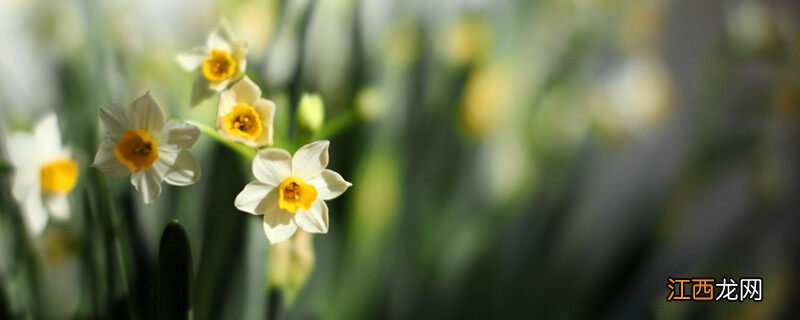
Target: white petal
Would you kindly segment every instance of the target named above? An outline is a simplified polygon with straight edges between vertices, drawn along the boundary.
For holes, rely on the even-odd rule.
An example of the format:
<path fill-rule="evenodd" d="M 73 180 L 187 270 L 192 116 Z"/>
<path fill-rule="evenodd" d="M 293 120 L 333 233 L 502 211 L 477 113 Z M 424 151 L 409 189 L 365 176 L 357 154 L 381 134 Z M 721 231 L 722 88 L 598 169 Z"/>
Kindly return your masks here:
<path fill-rule="evenodd" d="M 116 145 L 113 141 L 106 139 L 101 144 L 98 150 L 93 163 L 92 166 L 98 169 L 106 175 L 112 177 L 123 177 L 130 174 L 130 170 L 115 157 L 114 150 Z"/>
<path fill-rule="evenodd" d="M 318 175 L 327 167 L 328 161 L 328 153 L 329 141 L 323 140 L 310 143 L 300 148 L 295 154 L 292 161 L 292 175 L 296 176 L 304 180 L 309 180 Z"/>
<path fill-rule="evenodd" d="M 235 200 L 235 205 L 237 209 L 251 214 L 264 215 L 271 206 L 276 206 L 278 202 L 278 193 L 274 186 L 267 185 L 258 181 L 254 181 L 245 186 L 245 187 L 237 196 Z"/>
<path fill-rule="evenodd" d="M 292 219 L 292 213 L 282 210 L 276 205 L 270 208 L 264 215 L 263 227 L 266 235 L 271 244 L 274 244 L 285 240 L 292 236 L 296 230 L 297 226 Z"/>
<path fill-rule="evenodd" d="M 7 150 L 10 162 L 15 167 L 15 171 L 18 171 L 24 168 L 29 169 L 39 170 L 39 168 L 32 168 L 39 165 L 40 160 L 42 157 L 39 149 L 32 146 L 36 146 L 36 141 L 33 135 L 25 133 L 13 133 L 8 135 L 7 140 Z"/>
<path fill-rule="evenodd" d="M 62 147 L 61 136 L 59 127 L 57 117 L 54 113 L 50 113 L 37 123 L 34 129 L 34 137 L 36 141 L 35 147 L 40 150 L 40 153 L 43 157 L 52 159 L 60 156 L 62 152 Z"/>
<path fill-rule="evenodd" d="M 196 158 L 187 150 L 181 150 L 178 154 L 173 163 L 164 176 L 164 180 L 171 185 L 180 186 L 185 186 L 190 185 L 198 181 L 201 176 L 201 170 L 200 165 Z"/>
<path fill-rule="evenodd" d="M 132 121 L 135 128 L 140 128 L 152 133 L 159 133 L 165 125 L 165 118 L 162 110 L 159 104 L 152 96 L 149 91 L 132 102 L 129 108 Z"/>
<path fill-rule="evenodd" d="M 224 90 L 220 95 L 218 106 L 218 117 L 224 116 L 231 112 L 233 108 L 237 103 L 236 94 L 231 90 Z"/>
<path fill-rule="evenodd" d="M 317 199 L 308 210 L 299 209 L 295 215 L 295 221 L 300 228 L 307 232 L 314 233 L 327 233 L 329 224 L 328 209 L 324 201 Z"/>
<path fill-rule="evenodd" d="M 206 48 L 196 48 L 190 52 L 182 54 L 176 55 L 176 62 L 186 71 L 193 71 L 199 68 L 208 55 Z"/>
<path fill-rule="evenodd" d="M 329 200 L 337 197 L 346 191 L 352 184 L 343 179 L 340 174 L 328 169 L 324 169 L 320 175 L 309 180 L 308 183 L 314 185 L 318 193 L 318 197 L 324 200 Z"/>
<path fill-rule="evenodd" d="M 66 194 L 54 193 L 50 193 L 45 195 L 44 200 L 48 210 L 49 210 L 53 217 L 59 220 L 65 220 L 69 218 L 70 214 L 70 209 L 68 199 Z"/>
<path fill-rule="evenodd" d="M 40 178 L 39 171 L 31 168 L 20 167 L 16 167 L 13 175 L 12 194 L 20 203 L 24 202 L 30 190 L 40 190 Z"/>
<path fill-rule="evenodd" d="M 232 49 L 232 55 L 233 59 L 237 62 L 237 71 L 232 78 L 236 78 L 244 74 L 246 69 L 247 63 L 246 54 L 247 56 L 248 49 L 245 42 L 241 41 L 231 43 Z"/>
<path fill-rule="evenodd" d="M 273 143 L 273 121 L 275 113 L 275 105 L 272 101 L 258 97 L 252 105 L 260 116 L 262 127 L 262 134 L 256 138 L 256 145 L 268 145 Z"/>
<path fill-rule="evenodd" d="M 262 133 L 260 136 L 253 140 L 255 147 L 267 146 L 272 144 L 273 140 L 274 130 L 272 124 L 265 124 L 264 125 L 262 121 Z"/>
<path fill-rule="evenodd" d="M 275 186 L 279 185 L 282 181 L 291 175 L 291 167 L 292 157 L 288 152 L 282 149 L 271 148 L 260 150 L 253 161 L 252 168 L 254 176 L 260 181 L 268 185 Z"/>
<path fill-rule="evenodd" d="M 221 49 L 231 52 L 230 43 L 235 40 L 230 27 L 226 20 L 222 18 L 219 22 L 215 28 L 209 36 L 207 42 L 207 47 L 214 49 Z"/>
<path fill-rule="evenodd" d="M 36 145 L 36 141 L 32 135 L 25 133 L 12 133 L 7 138 L 7 150 L 10 163 L 13 167 L 12 193 L 19 202 L 24 203 L 30 189 L 40 189 L 40 173 L 41 157 L 39 154 L 40 150 L 30 147 Z"/>
<path fill-rule="evenodd" d="M 149 204 L 153 202 L 161 194 L 161 188 L 160 184 L 161 180 L 161 176 L 156 168 L 151 167 L 132 174 L 131 178 L 131 182 L 137 191 L 141 196 L 144 203 Z"/>
<path fill-rule="evenodd" d="M 222 50 L 231 53 L 231 48 L 230 44 L 223 36 L 219 31 L 216 30 L 210 34 L 207 39 L 207 47 L 210 49 Z"/>
<path fill-rule="evenodd" d="M 209 82 L 208 86 L 209 86 L 210 89 L 214 91 L 219 92 L 226 89 L 230 83 L 231 79 L 229 78 L 230 79 L 225 79 L 218 82 Z"/>
<path fill-rule="evenodd" d="M 175 145 L 184 149 L 190 148 L 197 140 L 200 134 L 199 128 L 195 125 L 179 120 L 170 120 L 166 125 L 164 129 L 167 140 L 167 144 Z"/>
<path fill-rule="evenodd" d="M 36 190 L 32 189 L 26 196 L 23 204 L 24 218 L 26 225 L 30 234 L 36 236 L 40 235 L 46 225 L 48 218 L 47 212 L 42 202 L 40 190 Z"/>
<path fill-rule="evenodd" d="M 235 93 L 236 97 L 236 101 L 252 105 L 255 101 L 261 97 L 261 89 L 248 77 L 246 76 L 237 82 L 231 87 L 231 91 Z"/>
<path fill-rule="evenodd" d="M 127 131 L 133 129 L 133 123 L 127 111 L 121 107 L 115 106 L 100 107 L 99 115 L 108 136 L 113 140 L 117 140 Z"/>

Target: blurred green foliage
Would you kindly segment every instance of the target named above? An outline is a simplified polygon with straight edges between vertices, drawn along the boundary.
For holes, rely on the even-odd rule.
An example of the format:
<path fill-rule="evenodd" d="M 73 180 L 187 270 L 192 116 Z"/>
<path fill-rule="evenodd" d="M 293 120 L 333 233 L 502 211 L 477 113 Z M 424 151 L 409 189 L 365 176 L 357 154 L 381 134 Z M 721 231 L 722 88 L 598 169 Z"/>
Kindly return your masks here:
<path fill-rule="evenodd" d="M 4 162 L 0 166 L 0 318 L 174 318 L 175 312 L 199 319 L 274 318 L 349 319 L 396 318 L 468 318 L 703 317 L 780 318 L 798 314 L 798 203 L 798 121 L 800 117 L 800 31 L 796 3 L 789 1 L 637 1 L 633 0 L 517 1 L 354 1 L 277 0 L 130 2 L 32 0 L 0 2 L 4 54 L 0 64 L 0 119 L 6 131 L 26 130 L 46 110 L 58 113 L 64 138 L 83 161 L 78 186 L 70 196 L 73 216 L 67 221 L 51 223 L 42 238 L 26 235 L 18 205 L 9 192 L 13 170 Z M 355 185 L 346 195 L 330 202 L 330 232 L 280 250 L 269 246 L 258 218 L 236 210 L 233 200 L 251 177 L 247 155 L 205 134 L 193 149 L 204 170 L 200 183 L 184 188 L 167 187 L 155 204 L 142 205 L 126 179 L 108 179 L 89 165 L 102 137 L 97 118 L 99 105 L 125 104 L 149 89 L 174 117 L 204 124 L 213 132 L 216 97 L 190 108 L 193 76 L 178 69 L 174 55 L 199 44 L 222 16 L 250 46 L 247 73 L 276 104 L 275 145 L 291 152 L 310 140 L 331 139 L 330 165 Z M 764 303 L 669 304 L 665 301 L 667 276 L 763 276 Z M 306 93 L 318 93 L 324 102 L 322 127 L 298 106 Z"/>

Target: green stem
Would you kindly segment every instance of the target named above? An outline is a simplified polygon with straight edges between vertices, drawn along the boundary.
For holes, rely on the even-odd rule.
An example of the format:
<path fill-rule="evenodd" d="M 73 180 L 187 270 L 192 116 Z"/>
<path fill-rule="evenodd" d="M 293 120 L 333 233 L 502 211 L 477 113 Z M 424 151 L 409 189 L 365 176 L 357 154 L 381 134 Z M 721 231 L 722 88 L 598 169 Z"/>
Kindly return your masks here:
<path fill-rule="evenodd" d="M 313 136 L 313 140 L 329 139 L 337 135 L 354 124 L 357 119 L 356 115 L 353 109 L 348 109 L 338 114 L 325 124 L 326 125 L 315 134 Z"/>
<path fill-rule="evenodd" d="M 4 161 L 5 160 L 0 160 L 0 173 L 7 172 L 13 170 L 13 166 L 9 163 Z"/>
<path fill-rule="evenodd" d="M 240 155 L 247 160 L 252 160 L 255 156 L 256 152 L 255 149 L 250 148 L 244 145 L 231 141 L 224 138 L 213 128 L 204 124 L 199 123 L 195 122 L 188 122 L 195 125 L 200 128 L 201 132 L 223 144 L 232 150 Z"/>

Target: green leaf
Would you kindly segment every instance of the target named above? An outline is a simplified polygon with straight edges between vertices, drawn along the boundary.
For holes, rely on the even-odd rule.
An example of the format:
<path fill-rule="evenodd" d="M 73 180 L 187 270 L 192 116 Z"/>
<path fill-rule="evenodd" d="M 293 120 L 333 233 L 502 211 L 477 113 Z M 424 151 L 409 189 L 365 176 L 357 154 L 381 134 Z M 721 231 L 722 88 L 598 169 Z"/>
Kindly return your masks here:
<path fill-rule="evenodd" d="M 9 163 L 1 159 L 0 160 L 0 173 L 5 173 L 14 171 L 13 170 L 13 166 Z"/>
<path fill-rule="evenodd" d="M 157 269 L 157 297 L 156 307 L 158 319 L 191 319 L 191 299 L 193 272 L 191 252 L 188 237 L 186 232 L 177 220 L 171 220 L 167 225 L 162 235 L 159 250 L 159 257 Z"/>
<path fill-rule="evenodd" d="M 245 292 L 243 284 L 247 263 L 244 259 L 245 240 L 248 236 L 248 229 L 245 222 L 250 218 L 260 224 L 262 219 L 240 212 L 232 205 L 237 195 L 247 182 L 238 157 L 227 148 L 217 145 L 213 151 L 213 159 L 207 167 L 206 186 L 213 195 L 197 200 L 202 202 L 202 211 L 197 213 L 198 218 L 202 218 L 204 227 L 198 262 L 195 295 L 195 316 L 196 320 L 213 319 L 234 319 L 243 318 Z"/>
<path fill-rule="evenodd" d="M 192 107 L 196 106 L 205 100 L 213 96 L 215 92 L 208 88 L 208 84 L 202 76 L 197 76 L 194 81 L 191 95 L 190 104 Z"/>

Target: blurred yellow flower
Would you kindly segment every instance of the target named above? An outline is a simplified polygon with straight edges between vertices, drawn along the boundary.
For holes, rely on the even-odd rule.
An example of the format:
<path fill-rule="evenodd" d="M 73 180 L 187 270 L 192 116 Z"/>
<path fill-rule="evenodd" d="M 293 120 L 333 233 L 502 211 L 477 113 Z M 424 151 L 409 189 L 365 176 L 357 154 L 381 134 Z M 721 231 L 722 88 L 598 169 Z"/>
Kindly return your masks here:
<path fill-rule="evenodd" d="M 263 227 L 268 240 L 273 244 L 286 240 L 294 234 L 298 227 L 307 232 L 314 233 L 328 233 L 328 208 L 324 201 L 334 199 L 346 191 L 351 185 L 337 173 L 327 168 L 329 141 L 316 141 L 301 147 L 293 157 L 285 150 L 274 148 L 260 150 L 253 162 L 253 173 L 257 180 L 250 183 L 240 192 L 235 201 L 235 205 L 239 210 L 256 215 L 264 215 Z"/>
<path fill-rule="evenodd" d="M 107 137 L 98 150 L 92 166 L 97 168 L 107 175 L 113 177 L 122 177 L 131 174 L 131 182 L 142 197 L 143 201 L 148 204 L 155 200 L 162 193 L 160 184 L 162 180 L 172 185 L 183 186 L 192 184 L 199 180 L 201 174 L 199 163 L 188 150 L 198 139 L 200 131 L 196 126 L 179 120 L 173 120 L 166 122 L 160 105 L 148 92 L 135 100 L 126 108 L 114 106 L 100 108 L 100 118 L 106 130 Z"/>
<path fill-rule="evenodd" d="M 33 235 L 40 235 L 47 223 L 49 215 L 61 220 L 67 219 L 70 215 L 67 194 L 73 189 L 77 182 L 79 170 L 77 162 L 72 160 L 71 151 L 62 146 L 57 116 L 53 114 L 49 114 L 36 124 L 33 134 L 23 133 L 13 133 L 8 136 L 8 148 L 10 161 L 15 170 L 13 179 L 12 194 L 21 205 L 24 220 L 29 232 Z"/>
<path fill-rule="evenodd" d="M 662 42 L 661 35 L 662 35 L 666 17 L 668 13 L 666 5 L 668 1 L 660 0 L 655 0 L 651 1 L 631 1 L 620 4 L 621 16 L 618 34 L 620 35 L 623 48 L 629 52 L 652 51 L 658 50 Z"/>
<path fill-rule="evenodd" d="M 393 22 L 385 38 L 384 49 L 386 58 L 391 65 L 400 66 L 407 66 L 416 61 L 421 54 L 420 31 L 414 20 L 407 18 L 403 18 Z"/>
<path fill-rule="evenodd" d="M 482 16 L 475 15 L 462 17 L 452 24 L 446 31 L 445 38 L 443 42 L 445 44 L 444 53 L 449 62 L 459 65 L 476 62 L 481 60 L 485 54 L 491 41 L 491 28 Z"/>
<path fill-rule="evenodd" d="M 778 108 L 778 113 L 781 118 L 790 121 L 797 121 L 800 117 L 800 81 L 797 76 L 785 75 L 778 79 L 775 89 L 775 98 Z"/>
<path fill-rule="evenodd" d="M 493 130 L 503 119 L 509 100 L 511 88 L 511 84 L 510 77 L 506 69 L 500 65 L 492 65 L 479 68 L 470 75 L 466 85 L 465 91 L 461 107 L 460 118 L 463 127 L 470 135 L 477 136 L 482 136 Z"/>
<path fill-rule="evenodd" d="M 227 88 L 230 84 L 243 76 L 246 69 L 246 55 L 248 50 L 245 42 L 236 40 L 226 22 L 222 21 L 217 27 L 208 37 L 206 46 L 201 48 L 196 48 L 189 52 L 177 56 L 176 60 L 186 71 L 193 71 L 200 69 L 198 76 L 210 89 L 218 92 Z"/>
<path fill-rule="evenodd" d="M 252 147 L 259 147 L 273 143 L 273 121 L 276 107 L 274 102 L 261 97 L 261 90 L 249 77 L 245 77 L 220 95 L 217 119 L 217 129 L 224 138 L 240 142 Z"/>

